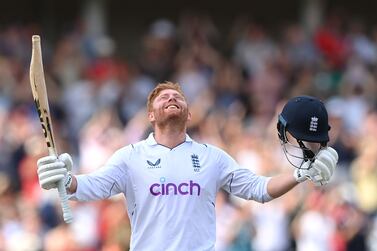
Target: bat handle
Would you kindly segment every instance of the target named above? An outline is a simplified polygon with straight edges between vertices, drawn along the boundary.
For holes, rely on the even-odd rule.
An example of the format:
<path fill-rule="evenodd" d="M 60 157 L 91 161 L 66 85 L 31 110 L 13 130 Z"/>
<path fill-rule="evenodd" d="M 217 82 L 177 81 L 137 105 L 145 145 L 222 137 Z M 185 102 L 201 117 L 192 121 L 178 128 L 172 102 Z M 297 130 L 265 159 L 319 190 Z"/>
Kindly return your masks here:
<path fill-rule="evenodd" d="M 63 179 L 58 182 L 58 191 L 62 208 L 64 221 L 67 223 L 72 223 L 73 219 L 73 215 L 71 211 L 71 209 L 68 202 L 68 197 L 66 191 L 66 190 Z"/>
<path fill-rule="evenodd" d="M 68 201 L 68 197 L 64 183 L 64 179 L 63 179 L 58 182 L 57 187 L 63 213 L 63 218 L 66 224 L 67 223 L 72 223 L 73 221 L 73 215 L 70 207 Z M 48 147 L 49 155 L 54 156 L 58 156 L 56 149 L 53 147 Z"/>

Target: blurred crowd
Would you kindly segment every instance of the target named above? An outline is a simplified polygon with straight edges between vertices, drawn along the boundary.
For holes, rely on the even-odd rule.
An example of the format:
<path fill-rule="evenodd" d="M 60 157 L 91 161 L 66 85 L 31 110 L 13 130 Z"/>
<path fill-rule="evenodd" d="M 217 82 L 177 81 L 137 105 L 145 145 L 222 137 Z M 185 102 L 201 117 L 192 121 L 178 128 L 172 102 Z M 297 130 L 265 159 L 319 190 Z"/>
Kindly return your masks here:
<path fill-rule="evenodd" d="M 283 197 L 265 204 L 241 200 L 221 191 L 217 198 L 217 251 L 316 251 L 377 250 L 377 27 L 367 27 L 359 20 L 345 20 L 337 16 L 328 16 L 317 30 L 310 34 L 298 23 L 286 24 L 274 32 L 245 17 L 237 17 L 229 30 L 224 32 L 206 15 L 183 14 L 176 23 L 166 19 L 155 20 L 140 39 L 140 50 L 136 59 L 120 58 L 116 52 L 123 46 L 107 34 L 93 36 L 86 32 L 84 24 L 60 35 L 55 44 L 42 36 L 45 73 L 54 130 L 59 152 L 69 152 L 74 158 L 74 174 L 87 173 L 99 169 L 116 149 L 144 138 L 151 130 L 146 115 L 145 106 L 148 93 L 156 84 L 167 80 L 180 83 L 187 96 L 193 115 L 189 128 L 190 135 L 198 141 L 213 144 L 227 151 L 243 166 L 258 174 L 269 176 L 292 170 L 281 149 L 276 130 L 277 115 L 288 98 L 298 95 L 310 95 L 322 98 L 328 109 L 331 127 L 329 144 L 337 150 L 340 158 L 338 168 L 329 185 L 318 188 L 308 182 L 298 186 Z M 10 25 L 0 29 L 0 250 L 11 251 L 25 250 L 66 251 L 112 251 L 129 250 L 130 227 L 123 196 L 116 196 L 108 200 L 88 203 L 71 203 L 75 219 L 71 225 L 63 224 L 57 191 L 43 191 L 39 186 L 36 173 L 36 161 L 47 152 L 31 93 L 29 81 L 29 68 L 31 53 L 31 34 L 44 33 L 34 25 Z"/>

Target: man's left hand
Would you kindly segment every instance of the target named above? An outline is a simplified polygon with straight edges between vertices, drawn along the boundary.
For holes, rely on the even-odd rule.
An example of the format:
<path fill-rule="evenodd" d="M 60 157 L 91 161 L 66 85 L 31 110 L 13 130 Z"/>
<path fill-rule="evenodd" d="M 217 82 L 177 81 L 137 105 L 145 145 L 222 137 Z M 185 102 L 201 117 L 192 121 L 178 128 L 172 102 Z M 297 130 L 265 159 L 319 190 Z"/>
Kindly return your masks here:
<path fill-rule="evenodd" d="M 332 176 L 336 167 L 338 160 L 338 155 L 335 149 L 331 147 L 327 147 L 320 150 L 313 161 L 308 161 L 304 162 L 301 168 L 297 168 L 294 173 L 295 178 L 299 183 L 307 179 L 311 180 L 317 186 L 321 186 L 327 184 Z"/>

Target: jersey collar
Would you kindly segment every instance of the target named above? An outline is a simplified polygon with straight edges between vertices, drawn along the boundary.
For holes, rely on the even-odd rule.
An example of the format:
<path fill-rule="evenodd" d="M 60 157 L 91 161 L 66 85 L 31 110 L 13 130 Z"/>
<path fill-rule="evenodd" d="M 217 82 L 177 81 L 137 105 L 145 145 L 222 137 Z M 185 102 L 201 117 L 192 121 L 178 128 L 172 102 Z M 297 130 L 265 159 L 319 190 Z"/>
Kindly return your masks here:
<path fill-rule="evenodd" d="M 154 132 L 150 133 L 147 139 L 146 138 L 146 143 L 151 146 L 154 145 L 158 145 L 158 144 L 155 139 L 153 133 Z M 185 142 L 191 142 L 193 141 L 191 137 L 187 134 L 186 135 Z"/>

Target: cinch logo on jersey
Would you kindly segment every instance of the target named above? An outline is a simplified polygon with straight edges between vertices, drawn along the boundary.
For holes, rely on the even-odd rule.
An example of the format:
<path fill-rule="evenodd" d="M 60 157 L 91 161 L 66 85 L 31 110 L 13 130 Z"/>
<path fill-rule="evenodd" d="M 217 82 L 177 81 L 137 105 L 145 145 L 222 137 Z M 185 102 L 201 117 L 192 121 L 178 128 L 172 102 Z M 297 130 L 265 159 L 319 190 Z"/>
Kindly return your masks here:
<path fill-rule="evenodd" d="M 153 196 L 174 195 L 195 195 L 200 196 L 201 190 L 201 188 L 199 184 L 191 180 L 188 182 L 183 182 L 179 184 L 171 183 L 165 183 L 166 179 L 164 177 L 160 178 L 160 183 L 155 183 L 150 186 L 150 192 Z"/>

